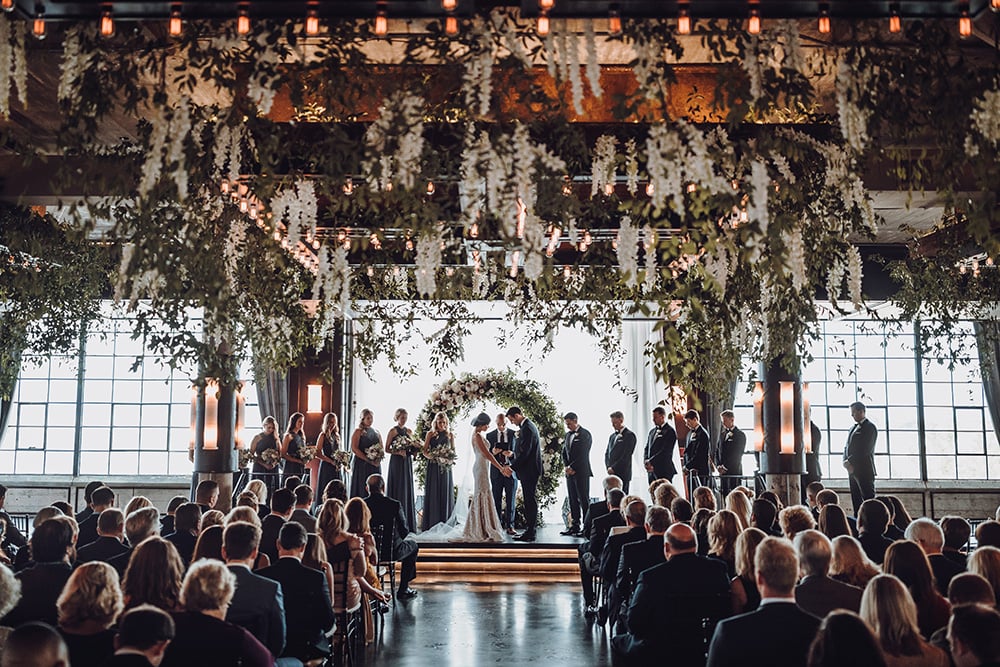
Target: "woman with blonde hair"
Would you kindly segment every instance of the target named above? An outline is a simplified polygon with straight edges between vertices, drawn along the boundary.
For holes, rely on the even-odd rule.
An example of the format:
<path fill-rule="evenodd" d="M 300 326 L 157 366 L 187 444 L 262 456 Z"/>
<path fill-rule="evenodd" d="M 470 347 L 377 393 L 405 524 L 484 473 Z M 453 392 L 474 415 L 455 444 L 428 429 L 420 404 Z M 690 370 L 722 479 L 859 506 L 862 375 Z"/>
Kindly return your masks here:
<path fill-rule="evenodd" d="M 863 589 L 871 579 L 880 574 L 880 569 L 867 556 L 857 539 L 851 536 L 838 536 L 832 540 L 832 555 L 830 569 L 831 578 Z"/>
<path fill-rule="evenodd" d="M 248 483 L 244 493 L 248 492 L 253 494 L 256 497 L 257 503 L 256 509 L 259 517 L 262 519 L 270 513 L 268 502 L 268 490 L 266 485 L 261 479 L 255 479 Z"/>
<path fill-rule="evenodd" d="M 696 512 L 703 508 L 715 511 L 717 507 L 715 494 L 709 487 L 703 486 L 699 486 L 694 491 L 692 495 L 693 506 Z"/>
<path fill-rule="evenodd" d="M 343 479 L 340 465 L 336 463 L 332 457 L 335 451 L 342 450 L 342 438 L 340 433 L 338 416 L 334 413 L 330 412 L 324 415 L 320 432 L 315 443 L 315 456 L 318 461 L 315 483 L 313 485 L 314 494 L 322 492 L 331 481 Z"/>
<path fill-rule="evenodd" d="M 378 560 L 378 556 L 374 539 L 370 529 L 371 513 L 366 503 L 360 498 L 351 498 L 345 507 L 344 512 L 347 523 L 346 530 L 361 539 L 366 560 L 366 572 L 364 577 L 365 583 L 361 585 L 365 592 L 363 596 L 363 614 L 366 643 L 374 640 L 374 624 L 371 612 L 371 605 L 367 603 L 369 598 L 379 601 L 379 612 L 384 613 L 389 610 L 385 603 L 389 600 L 389 596 L 382 591 L 381 582 L 375 569 Z"/>
<path fill-rule="evenodd" d="M 416 529 L 415 492 L 414 488 L 413 457 L 414 451 L 411 447 L 404 451 L 389 446 L 395 441 L 399 443 L 416 443 L 412 429 L 406 427 L 408 412 L 402 408 L 398 408 L 394 414 L 395 425 L 387 432 L 386 444 L 390 454 L 386 484 L 386 495 L 396 500 L 400 503 L 407 526 L 411 531 Z"/>
<path fill-rule="evenodd" d="M 450 429 L 448 417 L 443 411 L 434 416 L 433 428 L 428 431 L 423 447 L 423 455 L 429 460 L 426 466 L 424 504 L 421 525 L 421 530 L 427 530 L 432 526 L 446 521 L 451 515 L 454 509 L 454 488 L 451 466 L 440 465 L 431 458 L 433 450 L 444 447 L 449 447 L 454 450 L 454 436 Z"/>
<path fill-rule="evenodd" d="M 258 513 L 249 507 L 241 506 L 232 509 L 226 517 L 222 527 L 224 528 L 234 522 L 243 522 L 250 523 L 262 529 L 262 522 Z M 269 557 L 260 550 L 254 564 L 253 570 L 259 570 L 271 565 Z"/>
<path fill-rule="evenodd" d="M 323 572 L 327 579 L 332 604 L 335 598 L 334 582 L 332 569 L 328 561 L 325 547 L 323 542 L 316 533 L 308 533 L 306 547 L 301 561 L 304 566 Z"/>
<path fill-rule="evenodd" d="M 680 494 L 676 487 L 668 481 L 663 480 L 652 493 L 651 496 L 654 500 L 656 505 L 670 509 L 674 500 L 680 498 Z"/>
<path fill-rule="evenodd" d="M 918 626 L 924 638 L 928 639 L 937 630 L 947 625 L 951 612 L 950 603 L 937 591 L 934 576 L 927 557 L 922 548 L 915 542 L 904 540 L 894 542 L 887 550 L 883 567 L 883 573 L 894 575 L 906 585 L 916 606 Z"/>
<path fill-rule="evenodd" d="M 967 562 L 968 571 L 981 576 L 987 580 L 991 585 L 996 598 L 996 606 L 1000 609 L 1000 549 L 992 546 L 980 546 L 970 555 Z"/>
<path fill-rule="evenodd" d="M 734 489 L 726 497 L 725 505 L 727 510 L 733 512 L 739 521 L 741 531 L 747 529 L 750 525 L 750 520 L 752 512 L 752 505 L 748 496 L 738 489 Z"/>
<path fill-rule="evenodd" d="M 132 497 L 123 511 L 123 515 L 126 517 L 134 511 L 154 506 L 152 502 L 149 498 L 140 495 Z"/>
<path fill-rule="evenodd" d="M 226 515 L 221 511 L 213 509 L 205 512 L 202 516 L 201 528 L 202 532 L 213 526 L 221 526 L 224 524 Z"/>
<path fill-rule="evenodd" d="M 741 531 L 738 517 L 733 511 L 723 510 L 714 515 L 708 522 L 708 529 L 709 547 L 708 556 L 721 561 L 725 563 L 730 580 L 736 576 L 735 547 L 737 539 Z"/>
<path fill-rule="evenodd" d="M 202 559 L 212 559 L 224 562 L 222 555 L 223 533 L 223 526 L 220 524 L 211 526 L 201 532 L 196 542 L 191 561 L 192 563 Z"/>
<path fill-rule="evenodd" d="M 263 481 L 269 491 L 273 491 L 277 485 L 280 474 L 281 452 L 281 447 L 277 437 L 278 425 L 277 420 L 272 416 L 267 416 L 262 421 L 261 432 L 256 435 L 250 443 L 249 450 L 253 457 L 252 479 Z M 274 450 L 279 454 L 273 463 L 264 463 L 260 458 L 266 450 Z"/>
<path fill-rule="evenodd" d="M 346 568 L 349 574 L 347 588 L 338 585 L 334 586 L 334 609 L 356 610 L 362 601 L 363 585 L 367 584 L 364 579 L 367 571 L 367 562 L 364 555 L 364 548 L 362 540 L 346 531 L 347 523 L 343 502 L 333 499 L 325 501 L 317 521 L 317 534 L 323 542 L 326 549 L 328 561 L 335 573 L 335 583 L 338 578 L 336 570 Z"/>
<path fill-rule="evenodd" d="M 851 536 L 852 534 L 845 512 L 839 505 L 827 504 L 820 509 L 818 519 L 818 529 L 832 540 L 842 535 Z"/>
<path fill-rule="evenodd" d="M 142 604 L 150 604 L 168 612 L 180 610 L 180 590 L 184 572 L 183 561 L 174 545 L 158 536 L 152 536 L 136 546 L 131 556 L 122 581 L 122 589 L 125 599 L 125 609 L 130 609 Z"/>
<path fill-rule="evenodd" d="M 114 638 L 116 633 L 112 628 L 123 609 L 123 603 L 118 574 L 111 566 L 104 562 L 94 561 L 82 565 L 71 575 L 57 601 L 59 631 L 66 643 L 69 650 L 70 664 L 83 667 L 98 667 L 104 665 L 115 652 Z"/>
<path fill-rule="evenodd" d="M 757 548 L 767 535 L 760 529 L 751 527 L 743 531 L 736 540 L 735 549 L 735 562 L 736 576 L 731 579 L 731 592 L 734 614 L 740 614 L 754 611 L 759 607 L 761 596 L 756 583 L 756 573 L 754 560 Z"/>
<path fill-rule="evenodd" d="M 863 594 L 859 613 L 871 628 L 883 649 L 888 667 L 950 667 L 950 660 L 944 651 L 927 643 L 921 636 L 917 623 L 917 608 L 906 586 L 895 576 L 884 574 L 871 579 Z"/>
<path fill-rule="evenodd" d="M 369 458 L 368 450 L 373 447 L 383 445 L 380 433 L 372 426 L 374 419 L 373 413 L 370 409 L 366 408 L 361 411 L 361 418 L 351 437 L 350 447 L 354 455 L 350 483 L 350 497 L 363 497 L 367 495 L 367 478 L 373 474 L 381 474 L 381 458 L 377 457 Z"/>

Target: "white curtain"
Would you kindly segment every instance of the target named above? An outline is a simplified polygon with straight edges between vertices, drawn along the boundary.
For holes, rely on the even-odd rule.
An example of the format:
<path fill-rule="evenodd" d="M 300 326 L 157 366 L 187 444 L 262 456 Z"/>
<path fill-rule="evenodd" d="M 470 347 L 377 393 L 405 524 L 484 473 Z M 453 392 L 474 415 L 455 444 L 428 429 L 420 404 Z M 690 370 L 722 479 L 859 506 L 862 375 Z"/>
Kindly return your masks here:
<path fill-rule="evenodd" d="M 665 386 L 656 380 L 655 375 L 644 354 L 647 342 L 651 341 L 654 335 L 653 329 L 655 322 L 648 320 L 631 320 L 623 323 L 623 335 L 627 358 L 626 365 L 627 373 L 626 380 L 629 386 L 637 392 L 637 400 L 629 403 L 624 412 L 627 426 L 636 433 L 637 443 L 633 458 L 633 472 L 630 492 L 648 499 L 646 470 L 643 465 L 643 454 L 647 435 L 652 426 L 652 410 L 666 394 Z"/>

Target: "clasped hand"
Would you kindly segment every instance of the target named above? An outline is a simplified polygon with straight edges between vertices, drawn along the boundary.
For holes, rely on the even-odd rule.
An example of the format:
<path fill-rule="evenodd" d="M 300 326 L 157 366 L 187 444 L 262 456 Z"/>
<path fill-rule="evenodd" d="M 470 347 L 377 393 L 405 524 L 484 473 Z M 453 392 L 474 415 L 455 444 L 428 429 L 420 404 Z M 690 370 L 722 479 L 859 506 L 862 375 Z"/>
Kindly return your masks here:
<path fill-rule="evenodd" d="M 502 466 L 500 469 L 501 473 L 506 477 L 510 477 L 513 475 L 513 471 L 511 467 L 509 466 Z"/>

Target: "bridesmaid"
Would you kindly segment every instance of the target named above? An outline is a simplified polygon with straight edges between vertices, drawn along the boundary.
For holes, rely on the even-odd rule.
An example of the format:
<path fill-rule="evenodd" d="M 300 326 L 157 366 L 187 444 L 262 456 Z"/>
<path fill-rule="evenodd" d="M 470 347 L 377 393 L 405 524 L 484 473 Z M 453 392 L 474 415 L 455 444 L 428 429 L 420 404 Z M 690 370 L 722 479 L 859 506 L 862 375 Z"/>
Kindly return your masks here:
<path fill-rule="evenodd" d="M 411 452 L 402 453 L 392 452 L 389 462 L 386 495 L 396 500 L 400 503 L 408 528 L 412 531 L 417 530 L 416 519 L 414 483 Z M 412 430 L 405 426 L 408 416 L 406 409 L 399 408 L 395 412 L 394 417 L 397 423 L 389 430 L 385 442 L 390 443 L 397 437 L 412 437 Z"/>
<path fill-rule="evenodd" d="M 433 461 L 427 463 L 424 502 L 424 508 L 422 517 L 421 530 L 427 530 L 432 526 L 446 521 L 451 515 L 454 509 L 454 490 L 451 466 L 443 467 Z M 434 419 L 434 429 L 427 434 L 423 447 L 423 455 L 430 460 L 431 450 L 447 444 L 454 448 L 454 437 L 449 428 L 449 421 L 445 412 L 438 412 Z"/>
<path fill-rule="evenodd" d="M 373 419 L 373 412 L 366 408 L 361 411 L 361 421 L 352 435 L 351 442 L 351 450 L 354 455 L 350 483 L 350 497 L 359 497 L 363 498 L 367 495 L 366 480 L 372 474 L 381 474 L 381 466 L 370 462 L 365 454 L 365 450 L 373 445 L 382 443 L 381 435 L 372 427 Z"/>
<path fill-rule="evenodd" d="M 266 416 L 262 423 L 262 432 L 255 436 L 250 446 L 250 451 L 254 456 L 251 479 L 259 479 L 263 481 L 270 495 L 275 490 L 280 472 L 280 458 L 270 467 L 260 462 L 260 457 L 267 449 L 274 449 L 280 453 L 280 445 L 277 438 L 277 422 L 273 416 Z"/>
<path fill-rule="evenodd" d="M 327 413 L 323 419 L 321 431 L 316 442 L 316 457 L 319 461 L 316 488 L 319 495 L 330 481 L 342 479 L 340 467 L 330 458 L 334 451 L 341 450 L 341 436 L 339 430 L 338 416 L 334 413 Z"/>
<path fill-rule="evenodd" d="M 303 477 L 304 471 L 304 464 L 299 455 L 300 450 L 305 446 L 306 438 L 303 431 L 304 417 L 302 413 L 296 412 L 290 416 L 286 432 L 283 438 L 281 446 L 281 455 L 285 462 L 282 477 L 282 485 L 291 476 Z"/>

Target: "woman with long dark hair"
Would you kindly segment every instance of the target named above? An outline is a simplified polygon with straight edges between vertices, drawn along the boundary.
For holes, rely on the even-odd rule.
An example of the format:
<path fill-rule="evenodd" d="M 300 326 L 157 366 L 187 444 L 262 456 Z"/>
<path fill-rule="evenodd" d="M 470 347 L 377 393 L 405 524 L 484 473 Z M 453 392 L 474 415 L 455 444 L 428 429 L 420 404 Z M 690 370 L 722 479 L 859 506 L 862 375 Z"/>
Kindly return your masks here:
<path fill-rule="evenodd" d="M 255 436 L 250 445 L 249 450 L 253 456 L 252 479 L 260 479 L 264 482 L 269 492 L 273 492 L 277 485 L 280 473 L 281 451 L 281 445 L 278 440 L 277 433 L 278 425 L 276 419 L 272 416 L 266 416 L 262 422 L 261 432 Z M 273 450 L 278 453 L 278 457 L 273 464 L 263 462 L 261 456 L 268 450 Z"/>
<path fill-rule="evenodd" d="M 304 474 L 304 462 L 300 457 L 300 453 L 306 442 L 306 437 L 304 431 L 304 417 L 302 413 L 296 412 L 291 415 L 281 444 L 281 457 L 285 461 L 282 476 L 282 485 L 289 476 L 295 476 L 302 478 Z"/>
<path fill-rule="evenodd" d="M 321 431 L 316 440 L 316 457 L 319 461 L 317 480 L 314 491 L 318 495 L 331 481 L 343 479 L 340 466 L 331 458 L 334 452 L 341 449 L 341 437 L 338 418 L 336 414 L 331 412 L 324 415 Z"/>

